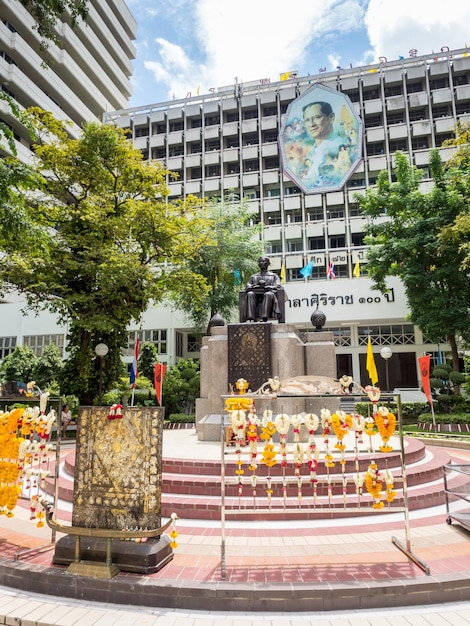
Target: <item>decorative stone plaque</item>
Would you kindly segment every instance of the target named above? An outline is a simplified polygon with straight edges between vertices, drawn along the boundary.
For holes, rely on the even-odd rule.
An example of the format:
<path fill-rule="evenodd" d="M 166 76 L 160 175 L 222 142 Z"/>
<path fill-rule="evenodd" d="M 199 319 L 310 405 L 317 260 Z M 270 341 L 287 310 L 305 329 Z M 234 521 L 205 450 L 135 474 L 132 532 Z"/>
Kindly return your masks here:
<path fill-rule="evenodd" d="M 159 528 L 161 524 L 162 454 L 163 409 L 159 407 L 124 407 L 121 419 L 108 419 L 109 407 L 81 407 L 79 413 L 79 426 L 77 436 L 72 525 L 81 527 L 119 530 L 134 528 Z"/>
<path fill-rule="evenodd" d="M 271 368 L 271 323 L 266 323 L 228 324 L 228 381 L 235 389 L 235 383 L 240 377 L 248 381 L 252 391 L 256 391 L 272 375 Z"/>

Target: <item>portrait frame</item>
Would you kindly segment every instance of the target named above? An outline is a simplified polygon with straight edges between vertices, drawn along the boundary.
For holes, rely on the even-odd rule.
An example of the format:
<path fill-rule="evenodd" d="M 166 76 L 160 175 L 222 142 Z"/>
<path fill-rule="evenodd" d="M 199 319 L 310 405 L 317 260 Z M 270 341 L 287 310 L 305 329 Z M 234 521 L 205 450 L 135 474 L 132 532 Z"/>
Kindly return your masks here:
<path fill-rule="evenodd" d="M 279 134 L 279 147 L 284 174 L 291 180 L 306 194 L 320 193 L 342 189 L 362 159 L 363 125 L 348 96 L 341 92 L 332 89 L 320 83 L 316 83 L 289 104 Z"/>

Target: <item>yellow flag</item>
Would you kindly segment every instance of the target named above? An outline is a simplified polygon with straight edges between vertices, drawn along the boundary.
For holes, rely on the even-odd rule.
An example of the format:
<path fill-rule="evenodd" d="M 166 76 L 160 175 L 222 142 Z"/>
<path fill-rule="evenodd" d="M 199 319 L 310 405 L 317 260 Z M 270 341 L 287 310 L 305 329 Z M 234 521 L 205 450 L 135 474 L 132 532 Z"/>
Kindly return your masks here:
<path fill-rule="evenodd" d="M 368 338 L 367 358 L 366 361 L 366 368 L 369 374 L 371 380 L 373 386 L 378 382 L 378 376 L 374 357 L 372 347 L 370 336 Z"/>
<path fill-rule="evenodd" d="M 283 262 L 281 267 L 280 274 L 281 283 L 285 284 L 285 267 Z"/>
<path fill-rule="evenodd" d="M 356 277 L 360 277 L 361 273 L 359 261 L 359 259 L 357 259 L 354 267 L 353 274 Z"/>

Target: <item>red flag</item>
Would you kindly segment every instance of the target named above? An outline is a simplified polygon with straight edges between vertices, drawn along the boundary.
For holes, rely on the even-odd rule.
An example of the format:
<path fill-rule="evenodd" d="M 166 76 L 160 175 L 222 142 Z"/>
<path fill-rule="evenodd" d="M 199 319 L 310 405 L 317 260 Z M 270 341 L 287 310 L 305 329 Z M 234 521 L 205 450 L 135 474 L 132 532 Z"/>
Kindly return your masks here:
<path fill-rule="evenodd" d="M 154 369 L 154 383 L 156 394 L 157 399 L 160 406 L 162 406 L 162 386 L 164 377 L 166 372 L 167 366 L 168 365 L 164 364 L 156 363 Z"/>
<path fill-rule="evenodd" d="M 421 376 L 424 392 L 428 401 L 431 406 L 432 404 L 432 400 L 430 384 L 430 355 L 425 355 L 418 358 L 418 362 L 420 370 Z"/>

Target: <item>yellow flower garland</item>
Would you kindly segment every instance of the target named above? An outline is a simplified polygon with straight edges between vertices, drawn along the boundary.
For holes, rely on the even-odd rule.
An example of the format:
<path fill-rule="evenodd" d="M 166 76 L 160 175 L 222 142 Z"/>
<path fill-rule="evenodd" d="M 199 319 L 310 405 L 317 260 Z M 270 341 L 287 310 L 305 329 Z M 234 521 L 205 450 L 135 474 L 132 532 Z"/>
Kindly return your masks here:
<path fill-rule="evenodd" d="M 389 452 L 393 450 L 393 447 L 388 443 L 395 430 L 396 422 L 396 417 L 384 406 L 380 406 L 374 417 L 375 422 L 383 443 L 379 448 L 383 452 Z"/>

